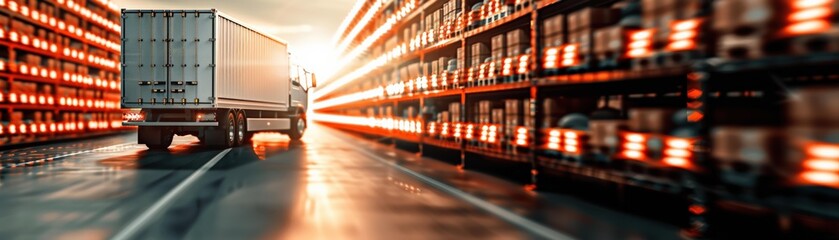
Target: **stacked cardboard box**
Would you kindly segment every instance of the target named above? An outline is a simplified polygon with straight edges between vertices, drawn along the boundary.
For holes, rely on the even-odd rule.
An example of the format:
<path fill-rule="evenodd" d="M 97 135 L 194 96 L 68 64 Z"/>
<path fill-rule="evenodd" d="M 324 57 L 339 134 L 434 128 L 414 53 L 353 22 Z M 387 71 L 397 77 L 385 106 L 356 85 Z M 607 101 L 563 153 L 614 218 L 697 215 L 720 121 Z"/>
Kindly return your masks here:
<path fill-rule="evenodd" d="M 439 73 L 443 71 L 447 70 L 449 64 L 449 60 L 451 60 L 447 57 L 439 57 L 437 61 L 438 67 L 438 71 L 434 73 Z"/>
<path fill-rule="evenodd" d="M 471 51 L 471 55 L 470 68 L 478 67 L 479 65 L 483 63 L 486 58 L 490 57 L 490 53 L 488 48 L 486 44 L 482 43 L 473 43 L 472 46 Z"/>
<path fill-rule="evenodd" d="M 592 53 L 593 43 L 592 39 L 594 31 L 597 29 L 614 25 L 619 21 L 620 12 L 616 9 L 608 8 L 585 8 L 572 13 L 568 17 L 568 44 L 578 44 L 578 53 L 581 57 L 582 64 L 584 65 L 589 63 L 593 60 L 590 56 Z"/>
<path fill-rule="evenodd" d="M 629 114 L 628 126 L 631 131 L 649 133 L 669 134 L 675 127 L 674 115 L 677 111 L 676 109 L 664 108 L 634 108 L 634 109 L 629 110 L 628 116 Z"/>
<path fill-rule="evenodd" d="M 451 115 L 449 111 L 443 111 L 439 113 L 438 112 L 437 121 L 440 122 L 451 122 Z"/>
<path fill-rule="evenodd" d="M 613 66 L 617 65 L 617 60 L 622 57 L 625 52 L 626 42 L 626 32 L 623 26 L 616 25 L 597 29 L 594 33 L 594 43 L 593 54 L 601 65 L 602 66 Z"/>
<path fill-rule="evenodd" d="M 655 28 L 655 40 L 658 46 L 664 46 L 669 38 L 672 21 L 696 18 L 701 13 L 703 0 L 642 0 L 642 24 L 644 28 Z"/>
<path fill-rule="evenodd" d="M 475 122 L 480 124 L 491 123 L 491 119 L 492 101 L 486 100 L 482 100 L 484 101 L 479 101 L 478 104 L 477 115 L 476 113 L 477 118 Z"/>
<path fill-rule="evenodd" d="M 525 54 L 527 49 L 530 47 L 529 32 L 522 29 L 517 29 L 507 32 L 506 36 L 507 52 L 506 57 L 516 57 Z"/>
<path fill-rule="evenodd" d="M 451 115 L 451 122 L 461 122 L 461 104 L 458 102 L 454 102 L 449 104 L 449 111 Z"/>
<path fill-rule="evenodd" d="M 505 102 L 505 107 L 504 130 L 504 136 L 514 136 L 514 132 L 516 127 L 521 125 L 521 120 L 522 118 L 520 108 L 521 110 L 522 105 L 521 101 L 517 99 L 506 99 Z"/>
<path fill-rule="evenodd" d="M 773 0 L 719 0 L 714 3 L 713 18 L 713 29 L 720 34 L 718 42 L 718 50 L 717 55 L 724 58 L 735 59 L 753 59 L 765 56 L 764 50 L 766 49 L 767 39 L 772 32 L 777 20 Z M 749 29 L 752 31 L 746 32 L 737 32 L 738 29 Z"/>
<path fill-rule="evenodd" d="M 533 104 L 532 105 L 530 99 L 524 99 L 521 101 L 522 105 L 522 119 L 523 117 L 522 125 L 523 125 L 528 128 L 533 128 L 534 126 L 534 122 L 532 117 L 531 114 L 534 109 L 532 108 Z"/>
<path fill-rule="evenodd" d="M 543 113 L 542 124 L 542 128 L 550 128 L 555 127 L 556 122 L 559 114 L 557 113 L 558 109 L 557 104 L 555 99 L 551 98 L 545 98 L 542 103 Z"/>
<path fill-rule="evenodd" d="M 565 21 L 566 15 L 557 15 L 545 19 L 543 22 L 543 46 L 548 47 L 556 47 L 561 45 L 566 42 L 566 35 L 565 31 L 566 27 Z"/>
<path fill-rule="evenodd" d="M 505 57 L 506 53 L 505 49 L 506 43 L 506 39 L 504 34 L 500 34 L 500 35 L 493 36 L 491 39 L 491 57 L 493 61 L 497 61 L 501 60 Z"/>

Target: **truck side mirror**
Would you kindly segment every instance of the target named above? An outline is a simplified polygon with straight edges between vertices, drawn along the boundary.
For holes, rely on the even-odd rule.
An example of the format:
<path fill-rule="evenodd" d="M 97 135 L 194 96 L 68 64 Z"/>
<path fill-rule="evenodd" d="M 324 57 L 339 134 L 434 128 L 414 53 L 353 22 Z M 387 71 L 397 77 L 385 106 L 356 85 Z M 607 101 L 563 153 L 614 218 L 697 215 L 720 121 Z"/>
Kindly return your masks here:
<path fill-rule="evenodd" d="M 317 87 L 317 83 L 316 76 L 314 73 L 312 73 L 311 78 L 311 87 L 313 88 Z"/>

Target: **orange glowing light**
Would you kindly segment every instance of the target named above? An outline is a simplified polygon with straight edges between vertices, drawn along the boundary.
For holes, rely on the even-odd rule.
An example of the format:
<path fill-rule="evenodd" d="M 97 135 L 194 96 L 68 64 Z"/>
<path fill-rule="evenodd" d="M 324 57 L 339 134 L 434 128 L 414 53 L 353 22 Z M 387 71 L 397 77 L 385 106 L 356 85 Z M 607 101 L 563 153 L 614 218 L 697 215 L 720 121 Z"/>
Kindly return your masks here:
<path fill-rule="evenodd" d="M 699 25 L 701 21 L 697 19 L 692 19 L 694 20 L 690 20 L 678 21 L 674 22 L 672 26 L 673 30 L 678 31 L 686 31 L 696 29 Z"/>
<path fill-rule="evenodd" d="M 704 117 L 704 115 L 699 111 L 694 111 L 688 115 L 688 121 L 693 122 L 697 122 L 703 119 Z"/>
<path fill-rule="evenodd" d="M 839 146 L 835 145 L 812 145 L 807 147 L 807 153 L 814 157 L 820 158 L 835 159 L 839 159 Z"/>
<path fill-rule="evenodd" d="M 695 215 L 700 215 L 706 212 L 706 208 L 705 207 L 700 205 L 694 205 L 696 204 L 689 206 L 689 211 Z"/>
<path fill-rule="evenodd" d="M 665 155 L 675 157 L 689 157 L 691 154 L 691 152 L 687 150 L 681 149 L 668 149 L 664 151 Z"/>
<path fill-rule="evenodd" d="M 811 21 L 806 21 L 792 24 L 786 27 L 786 32 L 793 34 L 802 34 L 820 32 L 826 30 L 830 27 L 830 23 L 826 20 L 809 20 Z"/>
<path fill-rule="evenodd" d="M 643 153 L 639 151 L 631 150 L 626 150 L 628 151 L 623 151 L 623 155 L 628 158 L 635 159 L 639 159 L 643 157 Z"/>
<path fill-rule="evenodd" d="M 629 48 L 635 49 L 642 48 L 646 48 L 652 46 L 651 41 L 647 40 L 641 40 L 637 41 L 634 41 L 629 44 Z"/>
<path fill-rule="evenodd" d="M 637 40 L 646 40 L 651 38 L 653 33 L 653 31 L 651 28 L 650 30 L 646 30 L 636 31 L 630 34 L 630 39 L 634 41 Z"/>
<path fill-rule="evenodd" d="M 806 172 L 801 174 L 801 178 L 804 180 L 812 183 L 830 185 L 835 185 L 839 184 L 839 174 L 835 173 L 827 172 L 820 172 L 812 171 L 810 172 Z"/>
<path fill-rule="evenodd" d="M 799 11 L 789 15 L 788 20 L 796 22 L 828 17 L 832 14 L 832 10 L 828 8 L 813 8 Z"/>
<path fill-rule="evenodd" d="M 680 139 L 671 139 L 666 142 L 666 143 L 668 147 L 683 149 L 689 148 L 690 147 L 690 143 L 688 140 Z"/>
<path fill-rule="evenodd" d="M 831 171 L 835 172 L 839 171 L 839 160 L 817 159 L 811 159 L 804 162 L 804 166 L 809 169 L 823 171 Z"/>
<path fill-rule="evenodd" d="M 648 49 L 644 48 L 636 48 L 638 49 L 633 49 L 628 52 L 628 56 L 633 57 L 638 57 L 645 56 L 651 53 L 652 52 Z"/>
<path fill-rule="evenodd" d="M 693 49 L 696 47 L 696 43 L 692 40 L 681 40 L 670 43 L 667 48 L 670 50 L 686 50 Z"/>
<path fill-rule="evenodd" d="M 626 143 L 622 146 L 626 149 L 631 150 L 641 151 L 639 150 L 643 150 L 646 148 L 641 143 L 629 142 L 630 143 Z"/>
<path fill-rule="evenodd" d="M 798 0 L 793 3 L 793 7 L 796 8 L 801 9 L 814 7 L 826 5 L 832 2 L 834 0 Z"/>
<path fill-rule="evenodd" d="M 280 133 L 274 132 L 264 132 L 260 133 L 256 133 L 253 135 L 252 140 L 255 144 L 258 143 L 269 143 L 284 142 L 289 141 L 288 137 Z"/>
<path fill-rule="evenodd" d="M 626 140 L 632 142 L 644 142 L 646 139 L 647 138 L 643 135 L 639 134 L 627 134 L 625 137 Z"/>
<path fill-rule="evenodd" d="M 689 165 L 689 161 L 687 159 L 678 157 L 667 157 L 669 158 L 664 158 L 663 161 L 664 163 L 672 166 L 681 167 L 686 167 Z"/>
<path fill-rule="evenodd" d="M 685 40 L 694 38 L 698 35 L 697 32 L 698 31 L 690 30 L 688 31 L 683 31 L 674 33 L 670 36 L 670 40 L 678 41 L 679 40 Z"/>

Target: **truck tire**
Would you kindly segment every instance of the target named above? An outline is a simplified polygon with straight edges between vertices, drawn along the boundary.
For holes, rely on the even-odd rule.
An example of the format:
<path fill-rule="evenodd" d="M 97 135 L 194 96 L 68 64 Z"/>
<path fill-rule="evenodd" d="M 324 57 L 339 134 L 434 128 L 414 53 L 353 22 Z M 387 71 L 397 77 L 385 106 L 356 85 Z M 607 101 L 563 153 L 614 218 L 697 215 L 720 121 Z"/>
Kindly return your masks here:
<path fill-rule="evenodd" d="M 237 145 L 243 145 L 250 141 L 252 134 L 247 131 L 247 120 L 244 111 L 239 111 L 237 115 L 236 121 Z"/>
<path fill-rule="evenodd" d="M 140 142 L 143 142 L 149 149 L 154 150 L 166 150 L 171 144 L 173 140 L 174 133 L 171 129 L 163 127 L 141 127 L 137 130 L 139 131 Z"/>
<path fill-rule="evenodd" d="M 222 110 L 217 113 L 219 126 L 218 127 L 214 127 L 208 131 L 210 133 L 205 136 L 204 142 L 213 147 L 218 148 L 230 148 L 235 147 L 237 139 L 236 138 L 236 124 L 235 111 L 227 110 Z"/>
<path fill-rule="evenodd" d="M 288 136 L 293 140 L 296 141 L 301 139 L 305 131 L 306 127 L 306 120 L 304 116 L 299 116 L 301 117 L 292 117 L 291 120 L 291 124 L 290 128 L 288 132 Z"/>

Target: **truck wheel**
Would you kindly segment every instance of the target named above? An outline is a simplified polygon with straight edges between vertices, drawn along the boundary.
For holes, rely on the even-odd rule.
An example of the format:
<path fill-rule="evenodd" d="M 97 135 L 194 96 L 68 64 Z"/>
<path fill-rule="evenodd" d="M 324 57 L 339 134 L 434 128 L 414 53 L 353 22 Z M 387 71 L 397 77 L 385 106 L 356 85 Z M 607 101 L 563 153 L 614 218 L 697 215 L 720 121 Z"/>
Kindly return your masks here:
<path fill-rule="evenodd" d="M 250 136 L 251 136 L 247 130 L 247 123 L 244 111 L 240 111 L 237 115 L 236 122 L 237 145 L 243 145 L 250 141 Z"/>
<path fill-rule="evenodd" d="M 220 113 L 216 116 L 220 116 L 219 120 L 219 125 L 216 129 L 215 134 L 211 135 L 207 142 L 212 143 L 213 147 L 226 148 L 230 148 L 235 147 L 236 141 L 236 121 L 235 116 L 233 111 L 227 110 L 218 112 Z"/>
<path fill-rule="evenodd" d="M 144 142 L 147 147 L 152 150 L 166 150 L 171 144 L 173 140 L 174 134 L 169 128 L 157 127 L 140 127 L 138 131 L 141 138 L 141 141 Z"/>
<path fill-rule="evenodd" d="M 291 126 L 288 135 L 291 139 L 296 141 L 301 139 L 305 131 L 306 127 L 306 121 L 305 117 L 294 117 L 292 118 L 291 119 Z"/>

